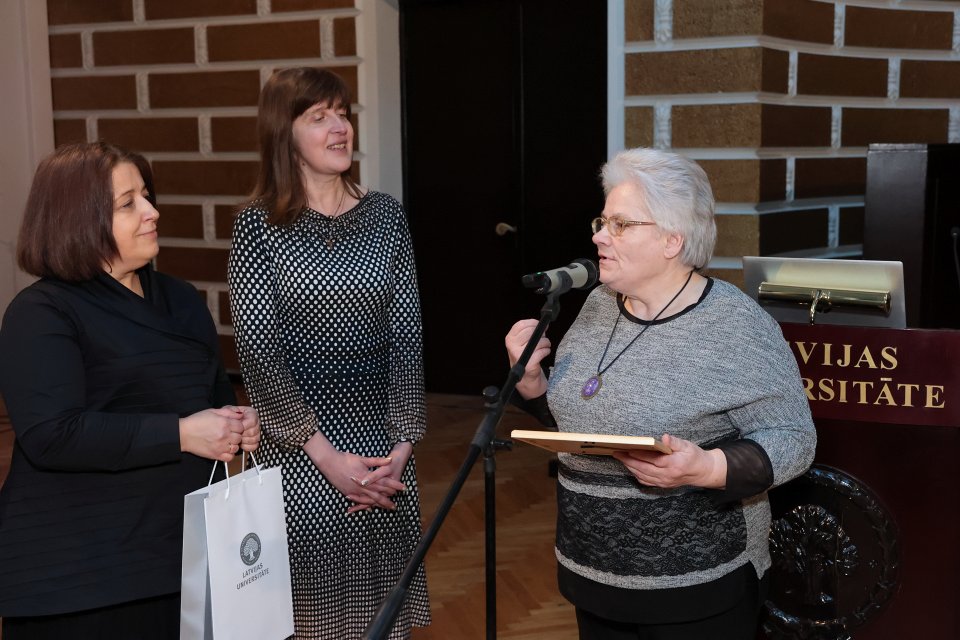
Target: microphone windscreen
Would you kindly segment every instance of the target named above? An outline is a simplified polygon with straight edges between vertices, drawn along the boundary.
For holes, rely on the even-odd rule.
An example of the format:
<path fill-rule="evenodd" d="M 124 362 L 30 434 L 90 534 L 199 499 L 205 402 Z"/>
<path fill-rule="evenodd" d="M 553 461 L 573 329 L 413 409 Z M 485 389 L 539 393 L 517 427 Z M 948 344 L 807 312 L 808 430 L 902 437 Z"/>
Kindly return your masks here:
<path fill-rule="evenodd" d="M 580 277 L 574 278 L 574 288 L 589 288 L 595 285 L 599 278 L 599 272 L 596 263 L 587 259 L 576 259 L 571 265 L 578 265 L 584 268 L 582 283 Z"/>

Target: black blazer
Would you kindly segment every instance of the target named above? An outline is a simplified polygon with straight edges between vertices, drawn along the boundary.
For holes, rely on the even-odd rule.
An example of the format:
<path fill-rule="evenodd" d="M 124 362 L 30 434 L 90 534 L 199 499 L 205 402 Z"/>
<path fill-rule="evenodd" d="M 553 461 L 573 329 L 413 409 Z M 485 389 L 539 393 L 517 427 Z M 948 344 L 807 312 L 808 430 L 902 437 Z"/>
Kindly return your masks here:
<path fill-rule="evenodd" d="M 145 268 L 139 271 L 146 296 L 142 299 L 105 274 L 79 285 L 44 279 L 23 290 L 7 308 L 0 333 L 0 385 L 15 433 L 12 466 L 0 493 L 0 616 L 34 616 L 73 612 L 175 592 L 180 590 L 183 496 L 207 483 L 212 462 L 180 451 L 178 418 L 206 408 L 236 402 L 220 362 L 216 332 L 208 311 L 195 288 L 184 282 Z"/>

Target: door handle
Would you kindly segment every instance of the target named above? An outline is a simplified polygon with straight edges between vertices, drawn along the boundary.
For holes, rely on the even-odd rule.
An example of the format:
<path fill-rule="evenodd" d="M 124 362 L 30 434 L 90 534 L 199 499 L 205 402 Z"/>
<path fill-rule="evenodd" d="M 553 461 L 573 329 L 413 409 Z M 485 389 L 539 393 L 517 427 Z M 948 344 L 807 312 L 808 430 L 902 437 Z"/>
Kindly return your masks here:
<path fill-rule="evenodd" d="M 498 222 L 495 227 L 495 233 L 499 236 L 503 236 L 509 233 L 517 233 L 517 228 L 505 222 Z"/>

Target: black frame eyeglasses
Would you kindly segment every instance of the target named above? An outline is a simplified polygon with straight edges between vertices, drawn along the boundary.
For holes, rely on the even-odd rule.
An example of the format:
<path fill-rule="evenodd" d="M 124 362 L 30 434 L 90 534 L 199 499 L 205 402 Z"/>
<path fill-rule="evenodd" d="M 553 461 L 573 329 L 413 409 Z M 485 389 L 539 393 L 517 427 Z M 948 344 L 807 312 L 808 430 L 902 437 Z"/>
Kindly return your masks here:
<path fill-rule="evenodd" d="M 632 226 L 655 225 L 658 223 L 651 221 L 638 221 L 626 220 L 618 216 L 611 216 L 607 218 L 602 216 L 598 216 L 591 221 L 591 228 L 594 234 L 598 233 L 606 226 L 609 234 L 613 237 L 620 237 L 628 227 Z"/>

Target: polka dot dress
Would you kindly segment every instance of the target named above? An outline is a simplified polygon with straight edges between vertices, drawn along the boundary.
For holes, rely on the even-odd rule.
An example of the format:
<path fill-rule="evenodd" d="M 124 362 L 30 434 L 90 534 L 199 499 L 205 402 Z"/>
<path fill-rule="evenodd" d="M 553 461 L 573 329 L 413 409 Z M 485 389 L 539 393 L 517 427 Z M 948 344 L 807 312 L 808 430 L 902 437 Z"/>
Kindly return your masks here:
<path fill-rule="evenodd" d="M 398 440 L 419 441 L 425 430 L 420 312 L 411 243 L 402 206 L 389 196 L 371 191 L 352 209 L 333 219 L 306 208 L 293 225 L 266 225 L 264 210 L 250 206 L 237 217 L 228 271 L 232 312 L 245 383 L 253 405 L 259 410 L 264 434 L 258 458 L 269 467 L 282 466 L 292 575 L 296 638 L 348 640 L 358 638 L 401 573 L 420 536 L 420 515 L 413 457 L 401 478 L 408 490 L 395 496 L 396 512 L 377 509 L 346 515 L 350 503 L 319 471 L 300 447 L 319 429 L 336 449 L 364 456 L 386 456 Z M 408 638 L 411 625 L 424 626 L 430 619 L 425 577 L 421 566 L 390 638 Z"/>

